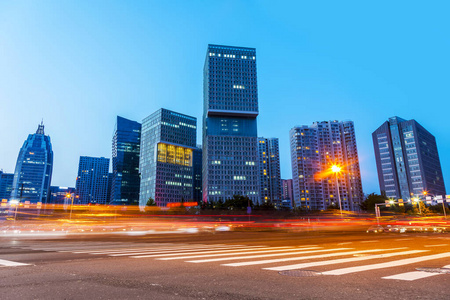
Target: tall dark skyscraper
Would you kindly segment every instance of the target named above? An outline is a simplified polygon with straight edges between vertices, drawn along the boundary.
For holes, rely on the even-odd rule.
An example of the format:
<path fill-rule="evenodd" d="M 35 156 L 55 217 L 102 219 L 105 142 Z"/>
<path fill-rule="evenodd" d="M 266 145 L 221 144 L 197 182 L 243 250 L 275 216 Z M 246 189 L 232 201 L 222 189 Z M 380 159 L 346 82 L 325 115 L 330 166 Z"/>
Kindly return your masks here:
<path fill-rule="evenodd" d="M 141 175 L 140 198 L 139 204 L 141 208 L 145 207 L 147 201 L 152 197 L 158 206 L 167 206 L 168 202 L 193 201 L 193 152 L 196 147 L 196 118 L 165 109 L 160 109 L 144 119 L 142 125 L 140 156 L 140 169 Z"/>
<path fill-rule="evenodd" d="M 252 48 L 237 47 L 214 45 L 208 45 L 204 71 L 204 102 L 203 125 L 203 201 L 217 201 L 221 199 L 226 200 L 236 194 L 248 196 L 254 203 L 258 203 L 260 199 L 259 190 L 259 176 L 257 146 L 257 127 L 258 105 L 256 59 L 256 50 Z"/>
<path fill-rule="evenodd" d="M 412 196 L 420 197 L 424 191 L 434 195 L 446 195 L 445 187 L 435 137 L 414 120 L 407 121 L 398 117 L 392 117 L 372 133 L 381 193 L 390 198 L 409 200 Z"/>
<path fill-rule="evenodd" d="M 135 205 L 139 205 L 140 178 L 139 173 L 139 163 L 140 147 L 141 125 L 140 123 L 117 116 L 116 124 L 112 141 L 112 172 L 111 203 L 114 204 Z"/>
<path fill-rule="evenodd" d="M 19 199 L 22 193 L 21 200 L 28 201 L 32 203 L 40 202 L 45 203 L 48 199 L 52 175 L 53 161 L 53 154 L 51 141 L 49 136 L 44 134 L 44 126 L 41 122 L 35 134 L 30 134 L 20 150 L 17 161 L 14 176 L 11 198 Z"/>
<path fill-rule="evenodd" d="M 279 146 L 279 142 L 277 138 L 266 138 L 260 137 L 258 141 L 259 169 L 260 177 L 260 204 L 271 203 L 277 206 L 281 205 L 282 195 L 280 168 Z"/>
<path fill-rule="evenodd" d="M 197 148 L 193 150 L 193 192 L 194 194 L 192 199 L 198 203 L 202 203 L 202 152 L 201 145 L 197 145 Z"/>
<path fill-rule="evenodd" d="M 0 202 L 5 199 L 9 200 L 11 195 L 14 177 L 14 174 L 4 173 L 0 169 Z"/>
<path fill-rule="evenodd" d="M 338 205 L 340 196 L 343 210 L 349 210 L 354 211 L 359 210 L 359 205 L 363 199 L 362 187 L 357 148 L 353 121 L 340 122 L 336 121 L 325 121 L 323 122 L 316 122 L 311 126 L 293 127 L 290 132 L 291 155 L 294 193 L 294 200 L 296 207 L 315 210 L 325 210 L 331 205 Z M 341 165 L 342 171 L 338 177 L 338 185 L 334 174 L 330 171 L 333 164 Z"/>
<path fill-rule="evenodd" d="M 74 203 L 85 204 L 105 204 L 109 202 L 108 193 L 109 159 L 101 157 L 93 157 L 81 156 L 79 163 L 78 174 L 76 184 L 76 192 L 78 197 Z"/>

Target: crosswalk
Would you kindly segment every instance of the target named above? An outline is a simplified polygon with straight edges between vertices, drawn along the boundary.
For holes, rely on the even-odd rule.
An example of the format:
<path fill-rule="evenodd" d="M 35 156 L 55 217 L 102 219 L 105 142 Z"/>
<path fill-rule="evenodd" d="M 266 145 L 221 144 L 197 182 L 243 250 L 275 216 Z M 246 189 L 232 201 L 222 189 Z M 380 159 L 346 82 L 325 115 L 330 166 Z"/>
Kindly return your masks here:
<path fill-rule="evenodd" d="M 450 261 L 450 252 L 444 252 L 448 249 L 441 244 L 436 244 L 434 248 L 412 249 L 407 247 L 387 248 L 377 248 L 371 243 L 364 243 L 364 247 L 357 248 L 354 244 L 339 243 L 336 248 L 314 245 L 290 246 L 247 245 L 235 244 L 142 243 L 98 243 L 100 244 L 64 245 L 66 244 L 36 247 L 29 247 L 34 250 L 49 251 L 81 255 L 96 256 L 106 256 L 118 258 L 147 259 L 162 261 L 180 261 L 191 264 L 204 264 L 213 263 L 218 264 L 222 267 L 256 267 L 263 271 L 272 271 L 283 272 L 293 270 L 314 270 L 321 275 L 328 276 L 338 276 L 382 269 L 388 274 L 381 279 L 411 281 L 438 276 L 445 273 L 417 271 L 417 267 L 423 267 L 421 263 L 435 260 L 446 263 Z M 393 268 L 407 265 L 409 272 L 393 274 Z M 431 250 L 441 249 L 441 253 L 431 254 Z M 0 259 L 0 266 L 8 264 Z M 450 269 L 450 264 L 442 268 Z"/>

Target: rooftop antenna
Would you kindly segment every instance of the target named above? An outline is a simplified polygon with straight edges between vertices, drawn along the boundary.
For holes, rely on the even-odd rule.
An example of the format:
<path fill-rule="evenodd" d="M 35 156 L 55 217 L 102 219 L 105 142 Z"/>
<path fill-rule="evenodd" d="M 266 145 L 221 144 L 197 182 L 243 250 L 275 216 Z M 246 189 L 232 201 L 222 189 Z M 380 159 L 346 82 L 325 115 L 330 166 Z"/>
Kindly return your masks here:
<path fill-rule="evenodd" d="M 44 132 L 44 128 L 43 119 L 42 117 L 41 123 L 42 124 L 38 125 L 38 130 L 37 128 L 36 134 L 40 134 L 44 135 L 45 134 Z"/>

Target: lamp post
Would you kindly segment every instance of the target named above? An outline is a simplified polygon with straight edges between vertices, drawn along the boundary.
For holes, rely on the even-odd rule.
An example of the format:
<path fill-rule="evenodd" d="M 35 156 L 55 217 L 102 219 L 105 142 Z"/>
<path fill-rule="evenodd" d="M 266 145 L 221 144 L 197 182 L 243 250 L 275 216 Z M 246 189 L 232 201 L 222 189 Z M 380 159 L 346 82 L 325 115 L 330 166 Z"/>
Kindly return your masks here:
<path fill-rule="evenodd" d="M 419 211 L 420 215 L 422 215 L 420 203 L 419 204 L 420 200 L 420 199 L 417 198 L 413 198 L 413 201 L 416 202 L 416 203 L 419 207 Z"/>
<path fill-rule="evenodd" d="M 426 200 L 427 195 L 433 196 L 434 200 L 438 201 L 441 199 L 437 199 L 437 196 L 433 194 L 428 193 L 427 191 L 423 191 L 422 193 L 424 196 Z M 447 216 L 446 218 L 446 212 L 444 203 L 444 199 L 442 199 L 442 204 L 444 217 L 446 220 Z"/>
<path fill-rule="evenodd" d="M 340 211 L 341 219 L 342 217 L 342 208 L 340 196 L 339 185 L 338 179 L 338 175 L 341 171 L 341 167 L 340 167 L 337 165 L 333 165 L 331 166 L 331 170 L 336 176 L 336 181 L 337 187 L 338 199 Z"/>
<path fill-rule="evenodd" d="M 66 199 L 67 197 L 68 199 L 71 198 L 71 205 L 70 214 L 70 218 L 71 220 L 72 213 L 73 203 L 74 199 L 73 194 L 67 193 L 66 195 Z"/>

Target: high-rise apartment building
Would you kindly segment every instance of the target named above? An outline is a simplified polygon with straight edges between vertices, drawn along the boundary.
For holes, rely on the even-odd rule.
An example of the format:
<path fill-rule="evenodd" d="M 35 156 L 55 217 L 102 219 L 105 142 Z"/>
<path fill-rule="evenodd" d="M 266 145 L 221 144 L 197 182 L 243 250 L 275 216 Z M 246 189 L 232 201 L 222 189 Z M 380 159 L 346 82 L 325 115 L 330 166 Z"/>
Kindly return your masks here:
<path fill-rule="evenodd" d="M 74 203 L 85 204 L 105 204 L 109 202 L 108 195 L 108 186 L 109 166 L 110 158 L 81 156 L 79 163 L 78 174 L 76 182 L 76 189 L 77 197 Z"/>
<path fill-rule="evenodd" d="M 165 109 L 160 109 L 143 120 L 142 124 L 140 154 L 140 171 L 141 175 L 140 198 L 139 204 L 141 208 L 145 207 L 147 201 L 152 197 L 158 206 L 166 206 L 169 202 L 191 201 L 193 198 L 193 152 L 196 147 L 196 118 Z"/>
<path fill-rule="evenodd" d="M 14 174 L 4 173 L 0 169 L 0 202 L 3 200 L 9 200 L 11 196 L 12 189 L 14 177 Z"/>
<path fill-rule="evenodd" d="M 18 199 L 35 203 L 40 202 L 45 203 L 49 195 L 49 190 L 51 181 L 53 164 L 53 154 L 51 141 L 49 136 L 45 135 L 43 122 L 39 126 L 35 134 L 30 134 L 20 150 L 17 161 L 14 176 L 11 198 Z"/>
<path fill-rule="evenodd" d="M 311 126 L 293 127 L 290 132 L 291 157 L 293 178 L 294 200 L 295 206 L 313 210 L 325 210 L 331 205 L 339 206 L 339 196 L 341 200 L 343 210 L 359 210 L 359 205 L 363 198 L 360 170 L 353 121 L 340 122 L 336 121 L 325 121 L 323 122 L 316 122 Z M 338 174 L 338 183 L 335 174 L 330 171 L 333 164 L 339 165 L 343 171 Z"/>
<path fill-rule="evenodd" d="M 281 180 L 282 188 L 282 199 L 285 200 L 289 200 L 293 201 L 293 180 L 291 179 L 283 179 Z"/>
<path fill-rule="evenodd" d="M 137 205 L 139 204 L 140 181 L 139 168 L 140 143 L 141 129 L 141 124 L 137 122 L 129 120 L 119 116 L 117 116 L 116 124 L 112 141 L 112 177 L 111 198 L 110 200 L 112 204 Z"/>
<path fill-rule="evenodd" d="M 431 195 L 445 195 L 446 192 L 435 137 L 417 122 L 414 120 L 405 120 L 398 117 L 393 117 L 384 123 L 372 134 L 381 193 L 390 198 L 409 200 L 414 196 L 422 196 L 424 191 L 428 192 Z"/>
<path fill-rule="evenodd" d="M 208 45 L 204 69 L 204 102 L 203 125 L 203 201 L 217 201 L 221 199 L 226 200 L 236 194 L 247 196 L 255 203 L 259 203 L 259 176 L 257 148 L 257 127 L 258 103 L 256 61 L 256 50 L 252 48 L 237 47 L 214 45 Z"/>
<path fill-rule="evenodd" d="M 276 206 L 280 206 L 282 198 L 281 189 L 280 161 L 279 152 L 279 142 L 278 138 L 266 138 L 260 137 L 258 140 L 258 150 L 260 181 L 260 199 L 259 204 L 273 204 Z"/>

